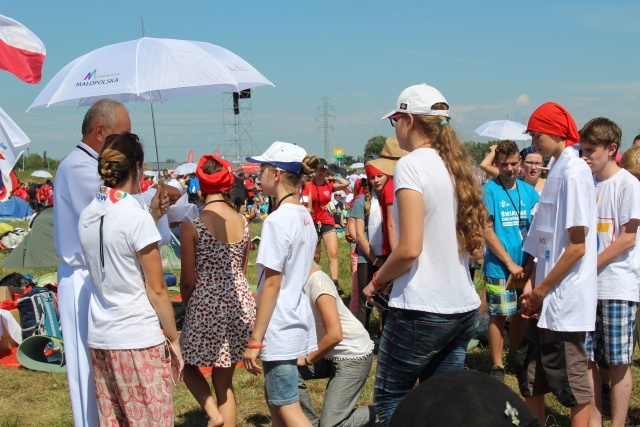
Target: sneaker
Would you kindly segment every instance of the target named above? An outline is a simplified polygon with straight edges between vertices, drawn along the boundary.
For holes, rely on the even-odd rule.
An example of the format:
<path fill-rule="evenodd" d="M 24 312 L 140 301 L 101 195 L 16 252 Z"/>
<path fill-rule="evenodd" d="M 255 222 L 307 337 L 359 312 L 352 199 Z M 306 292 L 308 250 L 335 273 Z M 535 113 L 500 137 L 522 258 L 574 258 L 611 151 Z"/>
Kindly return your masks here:
<path fill-rule="evenodd" d="M 504 367 L 500 366 L 493 366 L 490 373 L 490 376 L 495 379 L 501 382 L 504 382 L 505 371 Z"/>

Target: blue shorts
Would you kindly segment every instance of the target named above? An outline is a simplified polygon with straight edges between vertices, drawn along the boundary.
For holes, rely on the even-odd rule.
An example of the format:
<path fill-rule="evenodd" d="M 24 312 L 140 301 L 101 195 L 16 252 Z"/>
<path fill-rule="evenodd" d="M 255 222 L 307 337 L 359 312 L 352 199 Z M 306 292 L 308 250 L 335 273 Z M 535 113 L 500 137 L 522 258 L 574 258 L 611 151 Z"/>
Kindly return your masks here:
<path fill-rule="evenodd" d="M 274 406 L 284 406 L 292 404 L 299 401 L 297 359 L 284 361 L 262 361 L 265 379 L 264 387 L 267 397 L 267 404 Z"/>
<path fill-rule="evenodd" d="M 636 325 L 636 314 L 638 306 L 637 302 L 618 300 L 598 300 L 597 306 L 595 330 L 587 333 L 585 344 L 589 361 L 601 363 L 603 361 L 610 365 L 620 365 L 631 364 L 634 346 L 633 336 Z"/>

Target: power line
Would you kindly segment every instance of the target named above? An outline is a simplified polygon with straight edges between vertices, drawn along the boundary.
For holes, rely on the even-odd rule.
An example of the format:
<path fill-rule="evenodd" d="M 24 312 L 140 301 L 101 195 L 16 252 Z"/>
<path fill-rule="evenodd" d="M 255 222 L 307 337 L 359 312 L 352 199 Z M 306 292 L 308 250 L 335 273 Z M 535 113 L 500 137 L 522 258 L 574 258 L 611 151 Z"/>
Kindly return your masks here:
<path fill-rule="evenodd" d="M 323 126 L 319 127 L 317 131 L 324 131 L 324 139 L 325 159 L 330 159 L 329 146 L 329 130 L 335 131 L 334 127 L 329 124 L 329 118 L 334 120 L 337 118 L 329 113 L 329 111 L 334 111 L 333 107 L 329 103 L 329 98 L 325 96 L 321 98 L 323 102 L 321 106 L 318 107 L 318 110 L 323 112 L 321 116 L 316 117 L 316 121 L 322 117 L 323 122 Z"/>

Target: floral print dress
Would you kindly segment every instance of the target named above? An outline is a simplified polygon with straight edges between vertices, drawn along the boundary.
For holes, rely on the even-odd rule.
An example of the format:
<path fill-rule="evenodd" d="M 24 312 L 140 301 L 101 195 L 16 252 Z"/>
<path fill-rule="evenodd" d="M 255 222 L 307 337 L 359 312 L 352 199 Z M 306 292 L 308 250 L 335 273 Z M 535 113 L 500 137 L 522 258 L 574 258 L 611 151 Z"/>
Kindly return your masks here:
<path fill-rule="evenodd" d="M 255 323 L 256 307 L 249 285 L 243 273 L 244 258 L 249 240 L 249 229 L 246 220 L 243 240 L 233 243 L 223 243 L 213 237 L 200 218 L 196 217 L 193 222 L 199 236 L 195 249 L 195 265 L 196 271 L 195 288 L 188 303 L 180 341 L 184 362 L 191 365 L 213 367 L 231 367 L 242 360 L 242 356 Z"/>

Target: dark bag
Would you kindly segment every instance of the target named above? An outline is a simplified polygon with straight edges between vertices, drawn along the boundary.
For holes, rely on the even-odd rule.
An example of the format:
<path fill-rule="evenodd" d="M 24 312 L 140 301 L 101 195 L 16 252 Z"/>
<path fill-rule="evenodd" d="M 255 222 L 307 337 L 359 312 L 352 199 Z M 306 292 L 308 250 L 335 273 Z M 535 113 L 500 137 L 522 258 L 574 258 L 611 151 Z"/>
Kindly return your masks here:
<path fill-rule="evenodd" d="M 26 278 L 20 273 L 15 272 L 9 274 L 0 280 L 0 286 L 9 286 L 23 288 L 29 286 L 36 286 L 31 280 Z"/>

